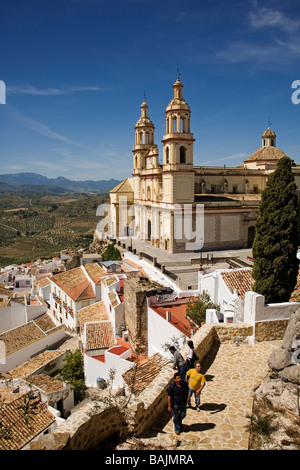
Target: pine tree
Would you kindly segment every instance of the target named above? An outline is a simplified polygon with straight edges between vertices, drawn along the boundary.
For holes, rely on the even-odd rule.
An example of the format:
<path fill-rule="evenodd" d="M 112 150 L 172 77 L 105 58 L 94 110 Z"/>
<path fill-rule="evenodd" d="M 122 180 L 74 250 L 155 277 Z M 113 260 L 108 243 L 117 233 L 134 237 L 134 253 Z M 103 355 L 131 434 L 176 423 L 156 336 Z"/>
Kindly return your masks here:
<path fill-rule="evenodd" d="M 292 172 L 292 161 L 287 157 L 283 157 L 278 161 L 276 169 L 268 178 L 265 190 L 263 191 L 259 209 L 259 214 L 256 225 L 256 231 L 252 249 L 254 261 L 252 275 L 255 280 L 253 290 L 260 294 L 265 296 L 266 303 L 285 302 L 289 300 L 297 281 L 298 269 L 297 249 L 298 245 L 298 201 L 294 176 Z"/>

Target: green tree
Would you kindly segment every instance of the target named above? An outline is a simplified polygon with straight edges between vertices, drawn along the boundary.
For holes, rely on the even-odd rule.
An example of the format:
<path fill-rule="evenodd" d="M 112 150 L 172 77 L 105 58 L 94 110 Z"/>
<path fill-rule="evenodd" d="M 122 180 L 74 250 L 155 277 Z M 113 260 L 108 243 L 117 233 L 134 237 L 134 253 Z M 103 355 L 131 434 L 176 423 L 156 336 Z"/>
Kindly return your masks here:
<path fill-rule="evenodd" d="M 198 296 L 197 300 L 193 300 L 188 302 L 186 310 L 186 317 L 192 320 L 196 325 L 201 326 L 201 322 L 205 322 L 206 318 L 206 309 L 213 309 L 220 310 L 220 306 L 212 302 L 210 297 L 208 293 L 205 291 Z"/>
<path fill-rule="evenodd" d="M 74 386 L 74 398 L 75 404 L 81 401 L 85 396 L 86 391 L 86 387 L 84 377 L 84 371 L 83 358 L 80 349 L 78 349 L 73 352 L 69 350 L 66 352 L 66 356 L 64 360 L 64 365 L 60 371 L 57 377 L 62 380 L 67 381 Z"/>
<path fill-rule="evenodd" d="M 278 161 L 276 169 L 268 178 L 266 187 L 262 194 L 256 226 L 256 231 L 252 249 L 254 261 L 252 275 L 255 281 L 253 288 L 255 292 L 265 296 L 266 303 L 284 302 L 289 300 L 297 281 L 298 267 L 297 251 L 298 247 L 298 201 L 294 176 L 292 170 L 292 161 L 287 157 L 283 157 Z"/>
<path fill-rule="evenodd" d="M 120 251 L 116 248 L 115 247 L 115 242 L 113 242 L 108 245 L 104 253 L 102 254 L 104 262 L 105 261 L 114 261 L 123 259 L 121 257 Z"/>

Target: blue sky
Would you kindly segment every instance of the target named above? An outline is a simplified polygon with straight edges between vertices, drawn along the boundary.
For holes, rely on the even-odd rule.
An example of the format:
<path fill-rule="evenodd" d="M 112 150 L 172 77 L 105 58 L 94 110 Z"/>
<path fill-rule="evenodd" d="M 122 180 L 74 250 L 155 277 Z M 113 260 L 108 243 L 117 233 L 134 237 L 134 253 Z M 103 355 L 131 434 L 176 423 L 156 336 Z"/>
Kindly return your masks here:
<path fill-rule="evenodd" d="M 194 164 L 236 166 L 261 146 L 261 135 L 270 122 L 277 135 L 277 146 L 300 164 L 300 105 L 292 104 L 292 83 L 300 78 L 300 1 L 218 0 L 211 2 L 199 0 L 123 0 L 2 0 L 0 23 L 0 79 L 6 84 L 6 104 L 0 104 L 0 145 L 1 173 L 35 172 L 50 177 L 62 176 L 76 180 L 122 179 L 131 175 L 135 124 L 140 115 L 140 108 L 145 92 L 151 120 L 155 123 L 155 140 L 162 158 L 162 139 L 165 132 L 165 109 L 173 95 L 172 85 L 176 80 L 178 66 L 184 86 L 183 94 L 191 109 L 191 129 L 194 135 Z"/>

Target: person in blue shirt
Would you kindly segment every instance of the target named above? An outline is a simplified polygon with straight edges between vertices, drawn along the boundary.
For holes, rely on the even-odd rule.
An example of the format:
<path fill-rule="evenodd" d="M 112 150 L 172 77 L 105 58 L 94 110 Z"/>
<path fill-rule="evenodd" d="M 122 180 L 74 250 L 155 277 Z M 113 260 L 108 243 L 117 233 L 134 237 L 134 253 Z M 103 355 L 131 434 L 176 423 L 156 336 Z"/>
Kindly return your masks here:
<path fill-rule="evenodd" d="M 182 421 L 186 415 L 186 411 L 189 389 L 188 385 L 182 378 L 179 372 L 174 373 L 174 381 L 170 385 L 168 389 L 168 411 L 172 412 L 175 431 L 175 434 L 180 434 L 182 426 Z"/>

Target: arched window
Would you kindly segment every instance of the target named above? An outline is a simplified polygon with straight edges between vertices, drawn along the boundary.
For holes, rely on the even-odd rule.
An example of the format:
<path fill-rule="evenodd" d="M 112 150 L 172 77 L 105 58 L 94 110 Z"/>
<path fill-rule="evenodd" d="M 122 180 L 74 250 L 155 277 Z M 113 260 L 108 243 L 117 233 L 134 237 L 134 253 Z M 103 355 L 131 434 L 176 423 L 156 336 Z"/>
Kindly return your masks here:
<path fill-rule="evenodd" d="M 272 138 L 271 142 L 271 146 L 274 146 L 274 140 Z"/>
<path fill-rule="evenodd" d="M 149 185 L 147 188 L 147 200 L 151 200 L 151 189 Z"/>
<path fill-rule="evenodd" d="M 181 147 L 180 148 L 180 163 L 186 163 L 186 150 L 183 146 Z"/>
<path fill-rule="evenodd" d="M 169 147 L 166 147 L 166 164 L 169 164 Z"/>

